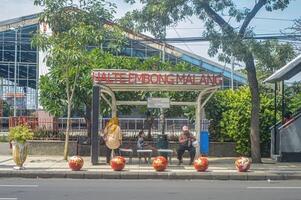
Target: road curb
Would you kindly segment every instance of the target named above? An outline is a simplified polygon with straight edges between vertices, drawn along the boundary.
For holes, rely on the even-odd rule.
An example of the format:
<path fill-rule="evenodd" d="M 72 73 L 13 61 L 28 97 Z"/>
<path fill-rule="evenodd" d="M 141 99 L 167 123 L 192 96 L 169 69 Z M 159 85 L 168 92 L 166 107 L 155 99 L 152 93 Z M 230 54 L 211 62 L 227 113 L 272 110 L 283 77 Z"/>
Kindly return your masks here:
<path fill-rule="evenodd" d="M 13 170 L 15 171 L 9 170 L 11 171 L 0 171 L 0 178 L 59 178 L 82 179 L 155 179 L 186 180 L 237 180 L 244 181 L 267 180 L 301 180 L 301 174 L 291 174 L 262 173 L 248 172 L 249 173 L 219 172 L 155 172 L 137 172 L 123 171 L 119 172 L 109 171 L 59 171 L 41 171 L 19 170 L 21 171 Z"/>

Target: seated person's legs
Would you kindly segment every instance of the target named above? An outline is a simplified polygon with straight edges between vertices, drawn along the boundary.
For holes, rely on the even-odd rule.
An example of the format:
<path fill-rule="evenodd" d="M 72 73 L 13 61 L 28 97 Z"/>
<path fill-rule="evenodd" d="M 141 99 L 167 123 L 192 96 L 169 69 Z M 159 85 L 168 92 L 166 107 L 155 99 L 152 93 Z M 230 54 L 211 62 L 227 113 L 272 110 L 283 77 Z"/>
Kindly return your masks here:
<path fill-rule="evenodd" d="M 179 161 L 179 165 L 180 164 L 183 162 L 182 159 L 183 155 L 185 151 L 185 146 L 183 145 L 179 145 L 179 148 L 177 150 L 177 157 Z"/>
<path fill-rule="evenodd" d="M 196 152 L 196 151 L 195 147 L 192 146 L 188 148 L 188 149 L 190 156 L 190 164 L 192 164 L 194 160 Z"/>

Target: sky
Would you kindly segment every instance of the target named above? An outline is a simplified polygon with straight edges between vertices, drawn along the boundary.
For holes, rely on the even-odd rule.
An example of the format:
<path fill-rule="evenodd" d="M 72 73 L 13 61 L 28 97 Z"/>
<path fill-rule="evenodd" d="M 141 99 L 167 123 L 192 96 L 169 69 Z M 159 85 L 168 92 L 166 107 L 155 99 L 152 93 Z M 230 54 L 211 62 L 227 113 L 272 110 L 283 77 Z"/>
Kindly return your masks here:
<path fill-rule="evenodd" d="M 253 27 L 256 34 L 270 34 L 279 33 L 289 27 L 293 25 L 293 20 L 301 17 L 301 0 L 293 0 L 288 7 L 283 11 L 279 11 L 267 12 L 266 10 L 262 9 L 255 18 L 250 25 Z M 0 6 L 1 10 L 0 15 L 0 21 L 32 14 L 42 11 L 42 8 L 37 7 L 33 5 L 33 0 L 0 0 Z M 180 37 L 197 37 L 201 36 L 203 29 L 202 22 L 195 17 L 193 17 L 183 22 L 178 23 L 176 27 L 167 27 L 167 37 L 171 38 Z M 208 47 L 208 42 L 198 42 L 196 43 L 189 43 L 173 44 L 180 48 L 212 60 L 217 62 L 217 58 L 210 58 L 207 53 Z M 140 8 L 140 5 L 131 5 L 124 2 L 124 0 L 110 0 L 117 4 L 117 9 L 116 18 L 120 18 L 128 11 L 135 9 Z M 249 7 L 254 4 L 255 0 L 234 0 L 238 6 L 243 7 Z"/>

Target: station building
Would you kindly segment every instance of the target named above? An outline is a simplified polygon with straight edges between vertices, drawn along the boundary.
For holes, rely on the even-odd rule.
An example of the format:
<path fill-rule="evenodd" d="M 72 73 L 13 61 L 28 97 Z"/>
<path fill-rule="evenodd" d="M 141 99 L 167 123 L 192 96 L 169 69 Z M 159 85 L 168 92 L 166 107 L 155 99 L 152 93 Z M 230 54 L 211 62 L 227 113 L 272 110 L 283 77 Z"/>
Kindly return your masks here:
<path fill-rule="evenodd" d="M 3 108 L 3 102 L 9 105 L 11 110 L 16 110 L 15 116 L 29 115 L 42 107 L 39 106 L 38 93 L 39 76 L 47 73 L 47 68 L 43 60 L 45 55 L 36 48 L 31 45 L 31 41 L 34 33 L 38 30 L 47 31 L 48 27 L 44 24 L 39 22 L 38 14 L 34 14 L 0 22 L 0 98 L 2 99 L 0 107 L 0 117 L 6 117 Z M 127 44 L 118 55 L 136 57 L 143 59 L 155 56 L 159 56 L 163 60 L 174 63 L 185 62 L 197 67 L 202 71 L 223 76 L 223 88 L 229 88 L 231 83 L 231 69 L 200 56 L 186 51 L 166 43 L 160 42 L 152 38 L 142 34 L 138 34 L 131 31 L 125 31 L 128 40 Z M 238 72 L 233 72 L 233 78 L 234 86 L 236 87 L 247 83 L 246 77 Z M 9 115 L 14 115 L 11 111 Z M 16 109 L 13 108 L 15 104 Z"/>

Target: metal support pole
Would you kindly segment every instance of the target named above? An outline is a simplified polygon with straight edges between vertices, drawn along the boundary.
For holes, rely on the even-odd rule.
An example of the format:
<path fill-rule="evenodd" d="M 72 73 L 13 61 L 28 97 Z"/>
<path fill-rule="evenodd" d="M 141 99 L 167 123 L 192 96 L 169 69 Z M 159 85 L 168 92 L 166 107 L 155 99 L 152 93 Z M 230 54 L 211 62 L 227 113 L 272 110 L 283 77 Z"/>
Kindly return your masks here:
<path fill-rule="evenodd" d="M 165 122 L 164 109 L 162 108 L 160 108 L 160 124 L 161 134 L 165 134 Z"/>
<path fill-rule="evenodd" d="M 195 111 L 196 115 L 196 119 L 195 124 L 196 135 L 197 141 L 200 141 L 200 137 L 201 125 L 201 102 L 203 93 L 201 92 L 198 96 L 197 100 L 196 113 Z M 200 150 L 199 146 L 196 150 L 196 156 L 197 158 L 200 154 Z"/>
<path fill-rule="evenodd" d="M 277 82 L 275 82 L 274 98 L 274 153 L 275 155 L 279 154 L 277 152 Z"/>
<path fill-rule="evenodd" d="M 93 165 L 96 165 L 98 163 L 99 149 L 99 139 L 98 135 L 99 127 L 99 102 L 100 87 L 96 85 L 94 85 L 93 88 L 92 107 L 92 115 L 91 134 L 91 161 Z"/>
<path fill-rule="evenodd" d="M 285 87 L 284 83 L 284 79 L 281 83 L 281 87 L 282 99 L 282 122 L 284 122 L 285 108 L 285 94 L 284 89 L 285 91 L 284 87 Z"/>
<path fill-rule="evenodd" d="M 17 33 L 18 29 L 14 29 L 15 33 L 15 51 L 14 66 L 14 97 L 13 108 L 14 106 L 13 113 L 13 114 L 15 118 L 17 113 L 16 110 L 16 94 L 17 88 L 16 90 L 17 85 L 16 81 L 17 83 Z"/>

